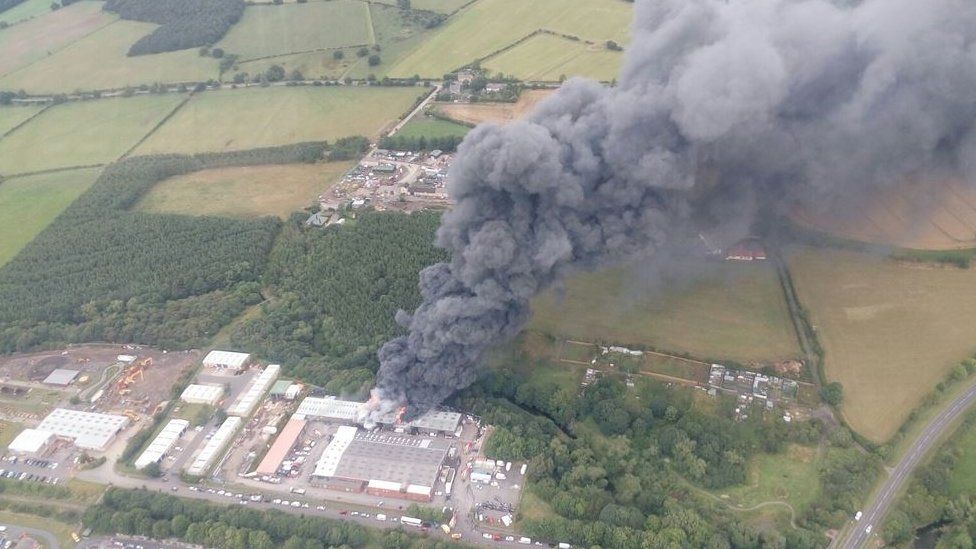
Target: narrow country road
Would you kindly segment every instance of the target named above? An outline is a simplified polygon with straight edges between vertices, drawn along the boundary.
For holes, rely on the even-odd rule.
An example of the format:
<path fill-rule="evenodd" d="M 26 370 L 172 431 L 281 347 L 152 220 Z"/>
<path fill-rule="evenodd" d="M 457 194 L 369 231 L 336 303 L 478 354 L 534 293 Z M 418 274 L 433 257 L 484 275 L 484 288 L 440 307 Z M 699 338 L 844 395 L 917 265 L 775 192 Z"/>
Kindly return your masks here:
<path fill-rule="evenodd" d="M 909 450 L 905 453 L 868 506 L 850 534 L 835 545 L 847 549 L 856 549 L 865 545 L 874 533 L 878 532 L 889 509 L 915 469 L 937 442 L 976 401 L 976 386 L 975 384 L 930 422 Z"/>

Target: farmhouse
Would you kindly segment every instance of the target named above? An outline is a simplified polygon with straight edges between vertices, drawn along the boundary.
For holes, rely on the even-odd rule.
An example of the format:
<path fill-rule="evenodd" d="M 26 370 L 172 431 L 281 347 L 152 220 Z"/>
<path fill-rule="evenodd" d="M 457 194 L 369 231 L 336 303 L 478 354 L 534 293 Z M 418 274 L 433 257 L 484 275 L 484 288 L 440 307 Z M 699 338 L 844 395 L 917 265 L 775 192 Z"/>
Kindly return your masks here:
<path fill-rule="evenodd" d="M 341 426 L 317 463 L 312 476 L 325 479 L 327 485 L 334 483 L 345 486 L 354 486 L 360 491 L 364 490 L 371 495 L 390 497 L 426 502 L 432 499 L 435 482 L 450 449 L 449 443 L 435 439 L 411 437 L 388 433 L 373 433 L 361 431 L 354 427 Z"/>
<path fill-rule="evenodd" d="M 129 419 L 124 416 L 88 412 L 59 408 L 54 410 L 38 425 L 37 430 L 49 432 L 59 437 L 70 439 L 79 448 L 102 451 L 111 443 L 117 433 L 124 429 L 129 424 Z"/>
<path fill-rule="evenodd" d="M 227 351 L 213 350 L 207 354 L 203 361 L 204 366 L 210 368 L 220 368 L 232 370 L 240 370 L 248 365 L 251 354 Z"/>

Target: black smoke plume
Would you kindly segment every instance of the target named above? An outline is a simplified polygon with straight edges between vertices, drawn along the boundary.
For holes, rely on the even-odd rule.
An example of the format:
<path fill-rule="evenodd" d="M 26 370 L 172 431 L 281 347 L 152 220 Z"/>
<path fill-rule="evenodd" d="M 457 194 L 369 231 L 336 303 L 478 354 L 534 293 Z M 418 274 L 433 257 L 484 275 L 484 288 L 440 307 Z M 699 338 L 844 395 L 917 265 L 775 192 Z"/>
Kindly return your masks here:
<path fill-rule="evenodd" d="M 976 180 L 976 3 L 971 0 L 867 0 L 848 7 L 824 0 L 638 0 L 632 37 L 618 85 L 610 88 L 583 79 L 572 79 L 525 120 L 504 126 L 486 124 L 472 131 L 459 149 L 449 180 L 449 191 L 458 204 L 444 216 L 436 243 L 451 252 L 451 261 L 429 267 L 419 275 L 423 302 L 412 315 L 400 312 L 397 319 L 409 332 L 381 347 L 377 395 L 388 406 L 406 405 L 410 416 L 424 412 L 474 381 L 480 362 L 490 347 L 517 334 L 530 316 L 530 300 L 574 270 L 591 268 L 639 256 L 653 258 L 706 225 L 715 234 L 734 236 L 748 226 L 757 205 L 800 203 L 830 209 L 906 179 L 937 175 Z"/>

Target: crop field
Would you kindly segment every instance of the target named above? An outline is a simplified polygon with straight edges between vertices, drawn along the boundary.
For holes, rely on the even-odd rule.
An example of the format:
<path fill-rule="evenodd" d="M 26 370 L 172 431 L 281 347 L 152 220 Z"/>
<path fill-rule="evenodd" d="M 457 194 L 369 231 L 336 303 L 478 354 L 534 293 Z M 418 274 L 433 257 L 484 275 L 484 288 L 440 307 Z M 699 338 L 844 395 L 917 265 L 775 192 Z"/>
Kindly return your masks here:
<path fill-rule="evenodd" d="M 462 137 L 466 135 L 471 128 L 467 126 L 453 122 L 432 117 L 418 115 L 411 119 L 396 135 L 404 137 L 427 137 L 425 138 L 455 136 Z"/>
<path fill-rule="evenodd" d="M 243 59 L 249 59 L 315 50 L 374 43 L 367 2 L 351 0 L 334 0 L 326 2 L 311 2 L 300 4 L 253 6 L 246 8 L 243 17 L 217 45 L 226 51 L 238 55 Z"/>
<path fill-rule="evenodd" d="M 0 137 L 17 126 L 35 115 L 43 109 L 43 107 L 37 106 L 12 106 L 8 107 L 0 107 Z"/>
<path fill-rule="evenodd" d="M 116 20 L 114 16 L 102 11 L 102 2 L 85 0 L 52 12 L 48 4 L 48 13 L 25 22 L 0 31 L 0 75 L 5 75 L 16 69 L 41 59 L 75 41 Z"/>
<path fill-rule="evenodd" d="M 688 353 L 701 358 L 728 359 L 742 362 L 771 360 L 797 356 L 799 352 L 781 288 L 772 265 L 764 263 L 715 263 L 701 264 L 701 276 L 682 284 L 676 279 L 667 281 L 673 288 L 666 294 L 660 290 L 662 282 L 648 282 L 633 268 L 623 267 L 576 275 L 567 281 L 564 292 L 550 291 L 533 302 L 534 316 L 530 326 L 534 329 L 570 339 L 650 346 L 655 348 Z"/>
<path fill-rule="evenodd" d="M 597 43 L 613 40 L 622 44 L 626 42 L 631 21 L 631 4 L 620 0 L 535 0 L 529 3 L 522 0 L 480 0 L 454 16 L 429 39 L 421 44 L 390 70 L 390 75 L 405 77 L 417 74 L 423 77 L 436 77 L 488 56 L 541 29 L 574 36 Z"/>
<path fill-rule="evenodd" d="M 183 100 L 183 96 L 175 94 L 144 96 L 117 98 L 83 102 L 70 102 L 50 108 L 19 129 L 0 140 L 0 173 L 8 175 L 60 168 L 112 162 L 135 144 Z"/>
<path fill-rule="evenodd" d="M 818 448 L 791 444 L 784 452 L 777 454 L 760 453 L 749 465 L 749 474 L 745 485 L 727 488 L 715 495 L 728 496 L 723 498 L 730 504 L 747 508 L 769 501 L 780 501 L 790 504 L 798 514 L 802 514 L 818 497 L 820 490 L 819 473 L 818 469 L 822 459 Z"/>
<path fill-rule="evenodd" d="M 353 164 L 349 162 L 232 167 L 204 170 L 167 179 L 155 185 L 137 205 L 138 209 L 151 212 L 240 217 L 251 217 L 273 215 L 282 218 L 315 202 L 318 196 L 333 186 Z"/>
<path fill-rule="evenodd" d="M 562 78 L 582 76 L 604 81 L 610 81 L 617 77 L 623 58 L 623 52 L 608 50 L 603 43 L 589 44 L 574 41 L 547 33 L 541 33 L 524 42 L 482 62 L 482 66 L 492 74 L 501 73 L 527 81 L 558 81 Z"/>
<path fill-rule="evenodd" d="M 813 228 L 845 239 L 924 250 L 976 249 L 976 188 L 963 182 L 951 179 L 947 180 L 908 183 L 892 187 L 871 195 L 867 204 L 852 204 L 849 211 L 814 212 L 799 210 L 793 212 L 792 218 L 802 226 Z"/>
<path fill-rule="evenodd" d="M 522 92 L 517 103 L 470 103 L 466 104 L 444 103 L 436 103 L 435 107 L 439 113 L 454 120 L 470 124 L 478 124 L 486 122 L 505 123 L 521 118 L 528 113 L 540 102 L 550 95 L 555 90 L 528 90 Z"/>
<path fill-rule="evenodd" d="M 411 5 L 412 9 L 429 11 L 448 14 L 457 10 L 472 2 L 472 0 L 411 0 Z M 397 0 L 375 0 L 379 2 L 395 6 Z"/>
<path fill-rule="evenodd" d="M 0 267 L 12 258 L 71 203 L 93 183 L 100 173 L 100 169 L 82 169 L 76 170 L 12 178 L 0 183 Z"/>
<path fill-rule="evenodd" d="M 157 25 L 130 21 L 117 21 L 71 44 L 52 55 L 0 78 L 0 89 L 22 89 L 34 93 L 70 92 L 75 90 L 114 89 L 158 82 L 200 81 L 218 77 L 218 62 L 212 58 L 201 57 L 195 49 L 131 57 L 125 55 L 133 43 L 153 30 Z"/>
<path fill-rule="evenodd" d="M 383 128 L 403 115 L 427 89 L 394 87 L 308 87 L 291 87 L 252 88 L 203 93 L 196 96 L 136 150 L 139 154 L 215 152 L 247 149 L 308 141 L 330 140 L 353 135 L 377 136 Z"/>
<path fill-rule="evenodd" d="M 843 412 L 852 427 L 866 437 L 881 443 L 893 435 L 909 414 L 948 372 L 976 349 L 976 271 L 947 267 L 900 263 L 869 255 L 837 250 L 798 248 L 790 252 L 789 264 L 801 303 L 808 311 L 825 351 L 825 372 L 828 380 L 841 382 L 844 387 Z"/>
<path fill-rule="evenodd" d="M 51 12 L 50 5 L 52 4 L 47 0 L 27 0 L 13 7 L 0 13 L 0 22 L 12 25 Z"/>

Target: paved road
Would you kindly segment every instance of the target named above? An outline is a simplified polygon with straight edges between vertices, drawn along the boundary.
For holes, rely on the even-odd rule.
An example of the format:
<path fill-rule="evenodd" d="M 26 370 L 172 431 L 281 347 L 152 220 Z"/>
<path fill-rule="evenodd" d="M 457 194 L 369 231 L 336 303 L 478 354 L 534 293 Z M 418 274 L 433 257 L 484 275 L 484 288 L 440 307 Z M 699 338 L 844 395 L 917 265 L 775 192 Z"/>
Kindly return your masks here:
<path fill-rule="evenodd" d="M 437 95 L 440 91 L 442 86 L 440 82 L 435 82 L 433 89 L 426 98 L 417 105 L 411 112 L 392 128 L 388 135 L 392 136 L 408 123 L 411 119 L 425 108 Z"/>
<path fill-rule="evenodd" d="M 863 512 L 862 518 L 855 524 L 854 529 L 839 546 L 848 549 L 860 548 L 867 543 L 871 536 L 867 531 L 869 526 L 875 534 L 881 526 L 886 515 L 897 496 L 917 466 L 938 441 L 954 424 L 976 401 L 976 385 L 974 385 L 942 412 L 929 424 L 907 452 L 903 456 L 871 503 Z"/>

